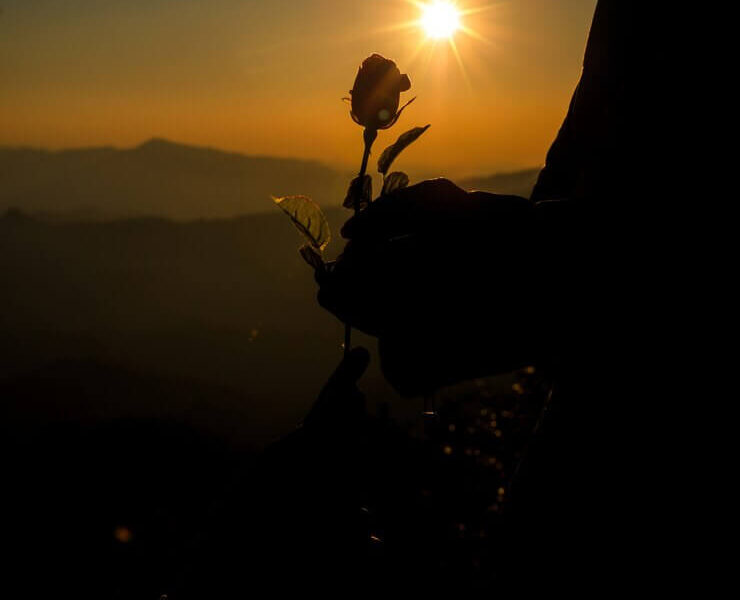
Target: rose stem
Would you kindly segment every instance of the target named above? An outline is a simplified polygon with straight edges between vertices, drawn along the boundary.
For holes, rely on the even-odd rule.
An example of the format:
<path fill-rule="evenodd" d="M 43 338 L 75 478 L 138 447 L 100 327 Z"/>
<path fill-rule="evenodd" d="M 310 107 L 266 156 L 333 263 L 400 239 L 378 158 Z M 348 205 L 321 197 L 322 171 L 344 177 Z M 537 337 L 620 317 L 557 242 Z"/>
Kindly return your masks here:
<path fill-rule="evenodd" d="M 363 133 L 364 145 L 364 149 L 362 161 L 358 177 L 360 190 L 364 190 L 364 184 L 363 179 L 365 175 L 372 145 L 377 137 L 377 130 L 366 128 Z M 344 358 L 348 356 L 351 346 L 351 325 L 345 325 L 344 348 Z M 359 214 L 360 208 L 357 202 L 354 203 L 354 213 L 356 217 Z"/>

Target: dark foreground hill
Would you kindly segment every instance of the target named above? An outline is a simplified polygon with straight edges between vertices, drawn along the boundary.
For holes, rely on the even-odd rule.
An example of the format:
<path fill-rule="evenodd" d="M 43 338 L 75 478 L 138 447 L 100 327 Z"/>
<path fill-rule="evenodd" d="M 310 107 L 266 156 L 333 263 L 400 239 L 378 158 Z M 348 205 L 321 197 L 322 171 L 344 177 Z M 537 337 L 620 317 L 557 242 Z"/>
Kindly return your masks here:
<path fill-rule="evenodd" d="M 312 272 L 296 253 L 300 238 L 278 209 L 271 213 L 231 219 L 179 222 L 151 218 L 103 222 L 50 222 L 11 212 L 0 219 L 0 448 L 8 459 L 4 475 L 5 540 L 13 555 L 8 569 L 30 597 L 157 598 L 202 563 L 193 553 L 203 532 L 215 531 L 209 516 L 247 523 L 236 539 L 236 549 L 216 547 L 237 560 L 250 545 L 260 555 L 266 548 L 255 540 L 253 526 L 261 522 L 269 539 L 285 539 L 321 559 L 330 548 L 377 583 L 400 577 L 413 584 L 458 590 L 489 589 L 495 580 L 503 489 L 529 426 L 522 418 L 533 410 L 521 410 L 525 383 L 497 377 L 486 389 L 480 380 L 439 399 L 440 416 L 420 427 L 422 400 L 399 399 L 383 381 L 375 361 L 360 383 L 370 402 L 370 413 L 358 423 L 342 423 L 325 440 L 327 455 L 316 461 L 301 448 L 275 464 L 254 457 L 261 446 L 294 430 L 341 357 L 342 325 L 317 306 Z M 344 475 L 331 485 L 314 481 L 315 468 Z M 327 213 L 335 231 L 346 213 L 332 209 Z M 256 564 L 237 566 L 231 573 L 240 575 Z M 336 505 L 355 488 L 364 493 Z M 334 545 L 335 539 L 352 539 L 347 548 Z M 248 470 L 258 459 L 262 477 Z M 355 333 L 355 343 L 374 344 Z M 311 532 L 296 541 L 296 530 Z"/>
<path fill-rule="evenodd" d="M 0 271 L 3 291 L 0 295 L 0 377 L 8 377 L 63 360 L 91 360 L 169 378 L 185 378 L 235 390 L 239 394 L 226 396 L 244 418 L 242 436 L 260 436 L 263 441 L 282 433 L 300 419 L 341 355 L 342 326 L 316 304 L 313 271 L 302 261 L 297 251 L 302 239 L 277 208 L 271 213 L 233 219 L 177 223 L 161 219 L 139 219 L 110 222 L 52 223 L 12 213 L 0 219 Z M 337 228 L 342 215 L 339 210 L 327 212 Z M 214 403 L 224 399 L 214 395 Z"/>
<path fill-rule="evenodd" d="M 312 270 L 298 257 L 299 235 L 276 208 L 274 213 L 233 219 L 178 223 L 162 219 L 140 219 L 109 222 L 48 222 L 13 212 L 0 219 L 0 449 L 6 458 L 2 507 L 7 523 L 5 540 L 14 557 L 7 570 L 14 574 L 0 586 L 0 595 L 10 594 L 11 581 L 25 589 L 25 597 L 158 598 L 180 573 L 214 506 L 236 478 L 244 476 L 256 449 L 294 430 L 341 357 L 342 326 L 316 305 Z M 365 385 L 380 382 L 376 368 Z M 334 222 L 343 216 L 337 211 L 328 211 Z"/>

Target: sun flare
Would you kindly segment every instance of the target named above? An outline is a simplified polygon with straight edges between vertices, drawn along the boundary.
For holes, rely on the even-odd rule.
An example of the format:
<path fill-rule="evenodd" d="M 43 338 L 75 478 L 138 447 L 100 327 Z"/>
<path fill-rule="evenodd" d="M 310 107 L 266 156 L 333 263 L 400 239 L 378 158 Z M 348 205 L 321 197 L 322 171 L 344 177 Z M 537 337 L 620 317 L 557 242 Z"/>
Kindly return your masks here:
<path fill-rule="evenodd" d="M 421 34 L 416 45 L 405 62 L 408 64 L 423 56 L 422 74 L 431 68 L 443 69 L 447 62 L 447 55 L 453 57 L 469 90 L 473 90 L 463 59 L 463 51 L 470 48 L 470 40 L 485 44 L 492 44 L 490 40 L 477 29 L 476 25 L 485 27 L 491 32 L 492 14 L 497 4 L 492 0 L 404 0 L 416 9 L 414 18 L 386 27 L 382 31 L 393 32 L 413 30 Z M 485 3 L 475 6 L 468 6 L 473 1 Z"/>
<path fill-rule="evenodd" d="M 423 5 L 420 23 L 428 37 L 435 39 L 450 39 L 460 27 L 460 13 L 456 7 L 451 2 L 438 1 L 434 1 Z"/>

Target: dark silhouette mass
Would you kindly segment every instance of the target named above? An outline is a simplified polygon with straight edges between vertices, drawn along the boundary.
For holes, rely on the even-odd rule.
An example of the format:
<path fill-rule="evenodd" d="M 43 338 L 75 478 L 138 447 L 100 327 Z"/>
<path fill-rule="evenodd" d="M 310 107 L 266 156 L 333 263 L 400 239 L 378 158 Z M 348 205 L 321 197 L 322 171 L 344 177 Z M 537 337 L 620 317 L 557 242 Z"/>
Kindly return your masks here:
<path fill-rule="evenodd" d="M 543 169 L 493 181 L 500 193 L 465 189 L 473 184 L 434 178 L 380 197 L 340 226 L 346 244 L 340 255 L 315 274 L 321 313 L 299 282 L 298 259 L 277 215 L 176 224 L 162 219 L 75 223 L 47 221 L 10 209 L 0 221 L 0 264 L 5 280 L 0 318 L 2 422 L 7 468 L 6 531 L 13 553 L 7 585 L 22 586 L 24 597 L 223 598 L 294 594 L 352 598 L 369 595 L 533 597 L 544 593 L 601 597 L 655 579 L 672 539 L 649 492 L 659 478 L 660 462 L 645 440 L 651 409 L 639 396 L 645 361 L 656 353 L 651 250 L 641 235 L 662 192 L 649 177 L 669 159 L 668 49 L 659 8 L 630 0 L 599 0 L 586 47 L 582 76 Z M 191 189 L 209 177 L 195 165 L 218 162 L 226 214 L 231 217 L 245 164 L 255 173 L 274 169 L 293 183 L 333 194 L 339 176 L 314 164 L 230 156 L 155 141 L 122 154 L 109 150 L 58 156 L 6 149 L 8 184 L 4 202 L 26 196 L 48 211 L 49 189 L 69 185 L 82 209 L 104 178 L 139 174 L 122 194 L 151 193 L 168 202 L 142 154 L 154 155 L 160 167 L 174 170 L 173 153 L 189 161 Z M 345 324 L 363 333 L 326 382 L 316 371 Z M 424 422 L 393 419 L 420 396 L 426 400 Z M 60 176 L 57 160 L 86 165 L 92 173 L 75 180 Z M 364 347 L 377 338 L 379 368 L 396 393 L 389 393 Z M 263 421 L 250 421 L 239 409 L 248 400 L 264 408 Z M 303 419 L 293 433 L 273 441 L 300 414 Z M 57 361 L 56 347 L 73 348 L 72 359 Z M 310 391 L 296 381 L 315 383 L 318 395 L 310 408 Z M 23 173 L 46 173 L 26 186 Z M 344 218 L 336 211 L 326 211 L 333 224 Z M 172 216 L 188 217 L 188 203 Z"/>
<path fill-rule="evenodd" d="M 550 592 L 593 593 L 627 587 L 645 575 L 652 559 L 649 550 L 661 534 L 647 524 L 650 507 L 634 498 L 644 492 L 644 448 L 639 445 L 639 429 L 620 416 L 619 383 L 636 363 L 640 349 L 632 348 L 646 322 L 645 307 L 633 303 L 645 256 L 637 237 L 623 238 L 636 224 L 625 208 L 650 201 L 651 187 L 644 182 L 640 157 L 645 147 L 661 148 L 669 114 L 661 109 L 663 74 L 654 72 L 666 53 L 659 34 L 658 10 L 635 3 L 600 0 L 595 14 L 580 80 L 567 115 L 530 198 L 465 191 L 446 179 L 426 181 L 378 199 L 343 225 L 342 234 L 349 241 L 339 259 L 317 274 L 320 303 L 344 322 L 378 338 L 382 370 L 402 396 L 430 395 L 446 385 L 531 366 L 551 383 L 542 411 L 511 478 L 487 578 L 473 577 L 461 568 L 426 570 L 425 532 L 415 531 L 417 545 L 388 536 L 383 542 L 362 528 L 360 516 L 340 512 L 361 506 L 381 457 L 368 451 L 367 432 L 358 420 L 360 399 L 354 385 L 367 359 L 360 349 L 349 355 L 327 385 L 301 431 L 274 447 L 265 460 L 270 502 L 278 502 L 278 525 L 260 533 L 255 552 L 274 551 L 255 572 L 274 586 L 360 594 L 396 590 L 436 593 L 480 588 L 512 595 Z M 246 523 L 229 531 L 253 531 L 255 520 L 265 527 L 264 508 L 240 512 Z M 235 564 L 234 539 L 215 543 L 229 556 L 228 569 L 238 577 L 252 571 Z M 285 563 L 299 582 L 279 577 Z M 390 557 L 394 551 L 403 553 L 403 568 Z"/>

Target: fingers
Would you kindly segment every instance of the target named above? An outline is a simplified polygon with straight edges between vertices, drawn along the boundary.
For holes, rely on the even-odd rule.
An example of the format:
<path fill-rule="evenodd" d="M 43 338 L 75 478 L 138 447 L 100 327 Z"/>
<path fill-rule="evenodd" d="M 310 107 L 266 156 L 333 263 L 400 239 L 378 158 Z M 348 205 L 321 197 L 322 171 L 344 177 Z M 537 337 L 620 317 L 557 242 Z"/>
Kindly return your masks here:
<path fill-rule="evenodd" d="M 370 360 L 370 355 L 367 349 L 358 346 L 349 351 L 330 378 L 322 393 L 330 393 L 338 390 L 349 389 L 353 388 L 368 367 Z"/>
<path fill-rule="evenodd" d="M 380 242 L 418 233 L 437 235 L 442 231 L 446 234 L 452 226 L 461 225 L 467 228 L 476 229 L 501 223 L 505 225 L 508 220 L 527 216 L 534 208 L 533 203 L 522 197 L 477 191 L 467 192 L 448 180 L 439 178 L 422 182 L 379 198 L 360 213 L 347 221 L 341 232 L 343 237 L 365 243 Z"/>
<path fill-rule="evenodd" d="M 355 347 L 344 358 L 326 383 L 314 405 L 304 421 L 304 425 L 336 427 L 340 426 L 347 421 L 357 418 L 362 413 L 364 402 L 364 397 L 357 387 L 357 382 L 364 373 L 370 362 L 369 352 L 364 347 Z"/>
<path fill-rule="evenodd" d="M 443 215 L 445 211 L 459 209 L 467 196 L 466 192 L 447 179 L 440 178 L 422 182 L 379 198 L 366 209 L 348 221 L 342 229 L 342 236 L 346 238 L 375 238 L 388 239 L 395 236 L 411 233 L 418 230 L 422 225 Z"/>
<path fill-rule="evenodd" d="M 475 279 L 495 262 L 502 277 L 521 261 L 531 238 L 534 205 L 524 198 L 479 192 L 466 192 L 448 180 L 435 178 L 380 198 L 345 225 L 342 234 L 350 239 L 336 262 L 326 263 L 325 268 L 316 272 L 319 304 L 344 322 L 377 337 L 401 323 L 404 312 L 412 309 L 424 290 L 440 297 L 438 282 L 443 281 L 448 289 L 458 285 L 469 285 L 469 276 Z"/>

